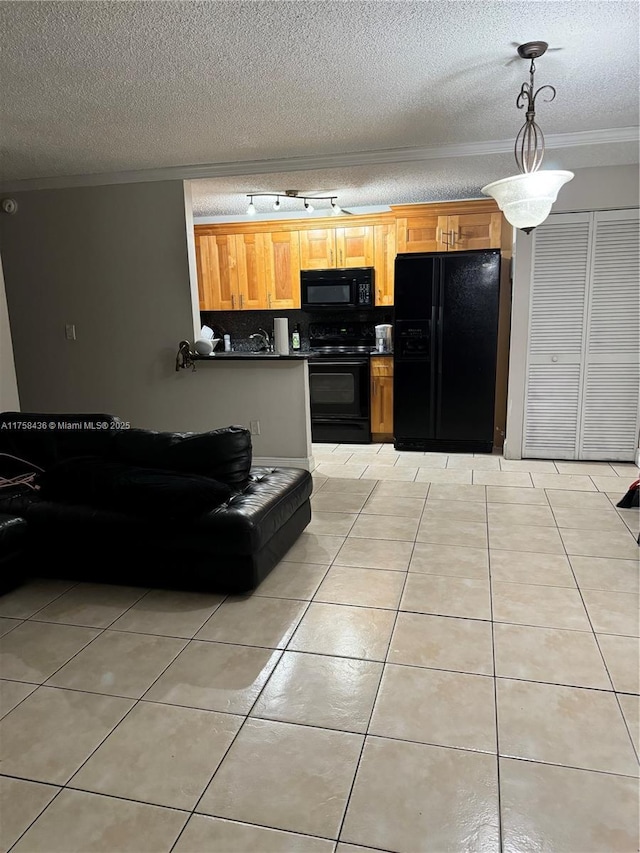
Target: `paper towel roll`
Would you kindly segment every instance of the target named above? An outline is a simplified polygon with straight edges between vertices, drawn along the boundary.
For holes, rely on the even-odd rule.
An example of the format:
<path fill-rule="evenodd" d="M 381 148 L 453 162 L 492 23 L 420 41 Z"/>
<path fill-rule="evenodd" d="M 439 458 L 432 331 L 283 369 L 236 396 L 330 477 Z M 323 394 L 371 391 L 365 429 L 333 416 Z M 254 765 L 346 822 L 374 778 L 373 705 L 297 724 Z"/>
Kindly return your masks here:
<path fill-rule="evenodd" d="M 274 318 L 274 343 L 275 351 L 280 354 L 285 355 L 289 355 L 289 337 L 288 318 Z"/>

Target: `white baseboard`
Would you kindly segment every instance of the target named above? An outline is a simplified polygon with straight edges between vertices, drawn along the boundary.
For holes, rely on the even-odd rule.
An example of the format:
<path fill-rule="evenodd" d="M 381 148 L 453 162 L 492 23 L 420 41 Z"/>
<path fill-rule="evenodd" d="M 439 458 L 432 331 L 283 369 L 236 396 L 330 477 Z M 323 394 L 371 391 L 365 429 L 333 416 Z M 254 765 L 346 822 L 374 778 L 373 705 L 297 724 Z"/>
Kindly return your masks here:
<path fill-rule="evenodd" d="M 301 468 L 305 470 L 312 471 L 315 466 L 315 461 L 313 456 L 306 457 L 291 458 L 271 457 L 253 457 L 252 466 L 273 467 L 286 467 Z"/>

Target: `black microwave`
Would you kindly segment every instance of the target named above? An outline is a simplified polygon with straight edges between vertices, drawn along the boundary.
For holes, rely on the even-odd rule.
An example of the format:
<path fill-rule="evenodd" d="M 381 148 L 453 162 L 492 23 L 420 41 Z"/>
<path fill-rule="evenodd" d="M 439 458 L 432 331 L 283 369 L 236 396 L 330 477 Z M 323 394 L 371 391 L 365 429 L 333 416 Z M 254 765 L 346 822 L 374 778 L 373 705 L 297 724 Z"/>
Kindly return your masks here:
<path fill-rule="evenodd" d="M 341 309 L 348 308 L 357 309 L 373 307 L 374 301 L 374 267 L 364 268 L 333 269 L 301 271 L 301 309 L 307 311 L 313 311 L 319 309 Z"/>

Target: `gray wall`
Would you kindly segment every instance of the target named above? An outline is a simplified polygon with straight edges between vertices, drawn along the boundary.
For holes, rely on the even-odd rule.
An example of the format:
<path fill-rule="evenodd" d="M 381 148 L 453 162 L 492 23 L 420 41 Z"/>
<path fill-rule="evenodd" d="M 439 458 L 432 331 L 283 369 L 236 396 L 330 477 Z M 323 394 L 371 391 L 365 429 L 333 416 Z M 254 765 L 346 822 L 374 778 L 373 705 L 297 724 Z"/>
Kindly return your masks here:
<path fill-rule="evenodd" d="M 19 403 L 12 345 L 12 340 L 8 314 L 2 265 L 0 258 L 0 411 L 15 411 L 19 409 Z"/>
<path fill-rule="evenodd" d="M 506 439 L 504 453 L 506 458 L 517 459 L 521 457 L 527 346 L 528 338 L 530 291 L 532 257 L 530 237 L 520 231 L 516 231 L 512 301 L 512 314 Z M 639 166 L 631 165 L 592 168 L 576 170 L 574 179 L 562 188 L 551 213 L 559 213 L 639 207 Z"/>
<path fill-rule="evenodd" d="M 248 410 L 231 402 L 247 396 L 239 373 L 231 389 L 227 377 L 212 364 L 201 365 L 196 372 L 175 370 L 175 356 L 180 339 L 193 340 L 194 313 L 192 304 L 184 190 L 182 180 L 16 193 L 18 213 L 0 218 L 0 243 L 22 411 L 114 413 L 136 426 L 161 430 L 205 430 L 240 422 Z M 271 372 L 272 395 L 261 395 L 249 417 L 261 421 L 261 435 L 254 438 L 254 454 L 263 457 L 308 457 L 309 435 L 298 427 L 305 422 L 304 367 L 297 364 L 298 371 Z M 76 341 L 65 340 L 65 323 L 76 325 Z M 293 377 L 293 393 L 284 377 Z"/>

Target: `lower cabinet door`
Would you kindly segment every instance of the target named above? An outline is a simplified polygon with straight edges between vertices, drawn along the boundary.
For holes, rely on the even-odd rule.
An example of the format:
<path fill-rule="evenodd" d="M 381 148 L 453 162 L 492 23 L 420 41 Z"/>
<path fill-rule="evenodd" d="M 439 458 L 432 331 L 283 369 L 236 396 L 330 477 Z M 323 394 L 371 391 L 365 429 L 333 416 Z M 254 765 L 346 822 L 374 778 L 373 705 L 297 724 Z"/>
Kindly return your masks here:
<path fill-rule="evenodd" d="M 371 429 L 373 441 L 391 440 L 393 436 L 393 358 L 379 357 L 372 357 L 371 362 Z"/>

